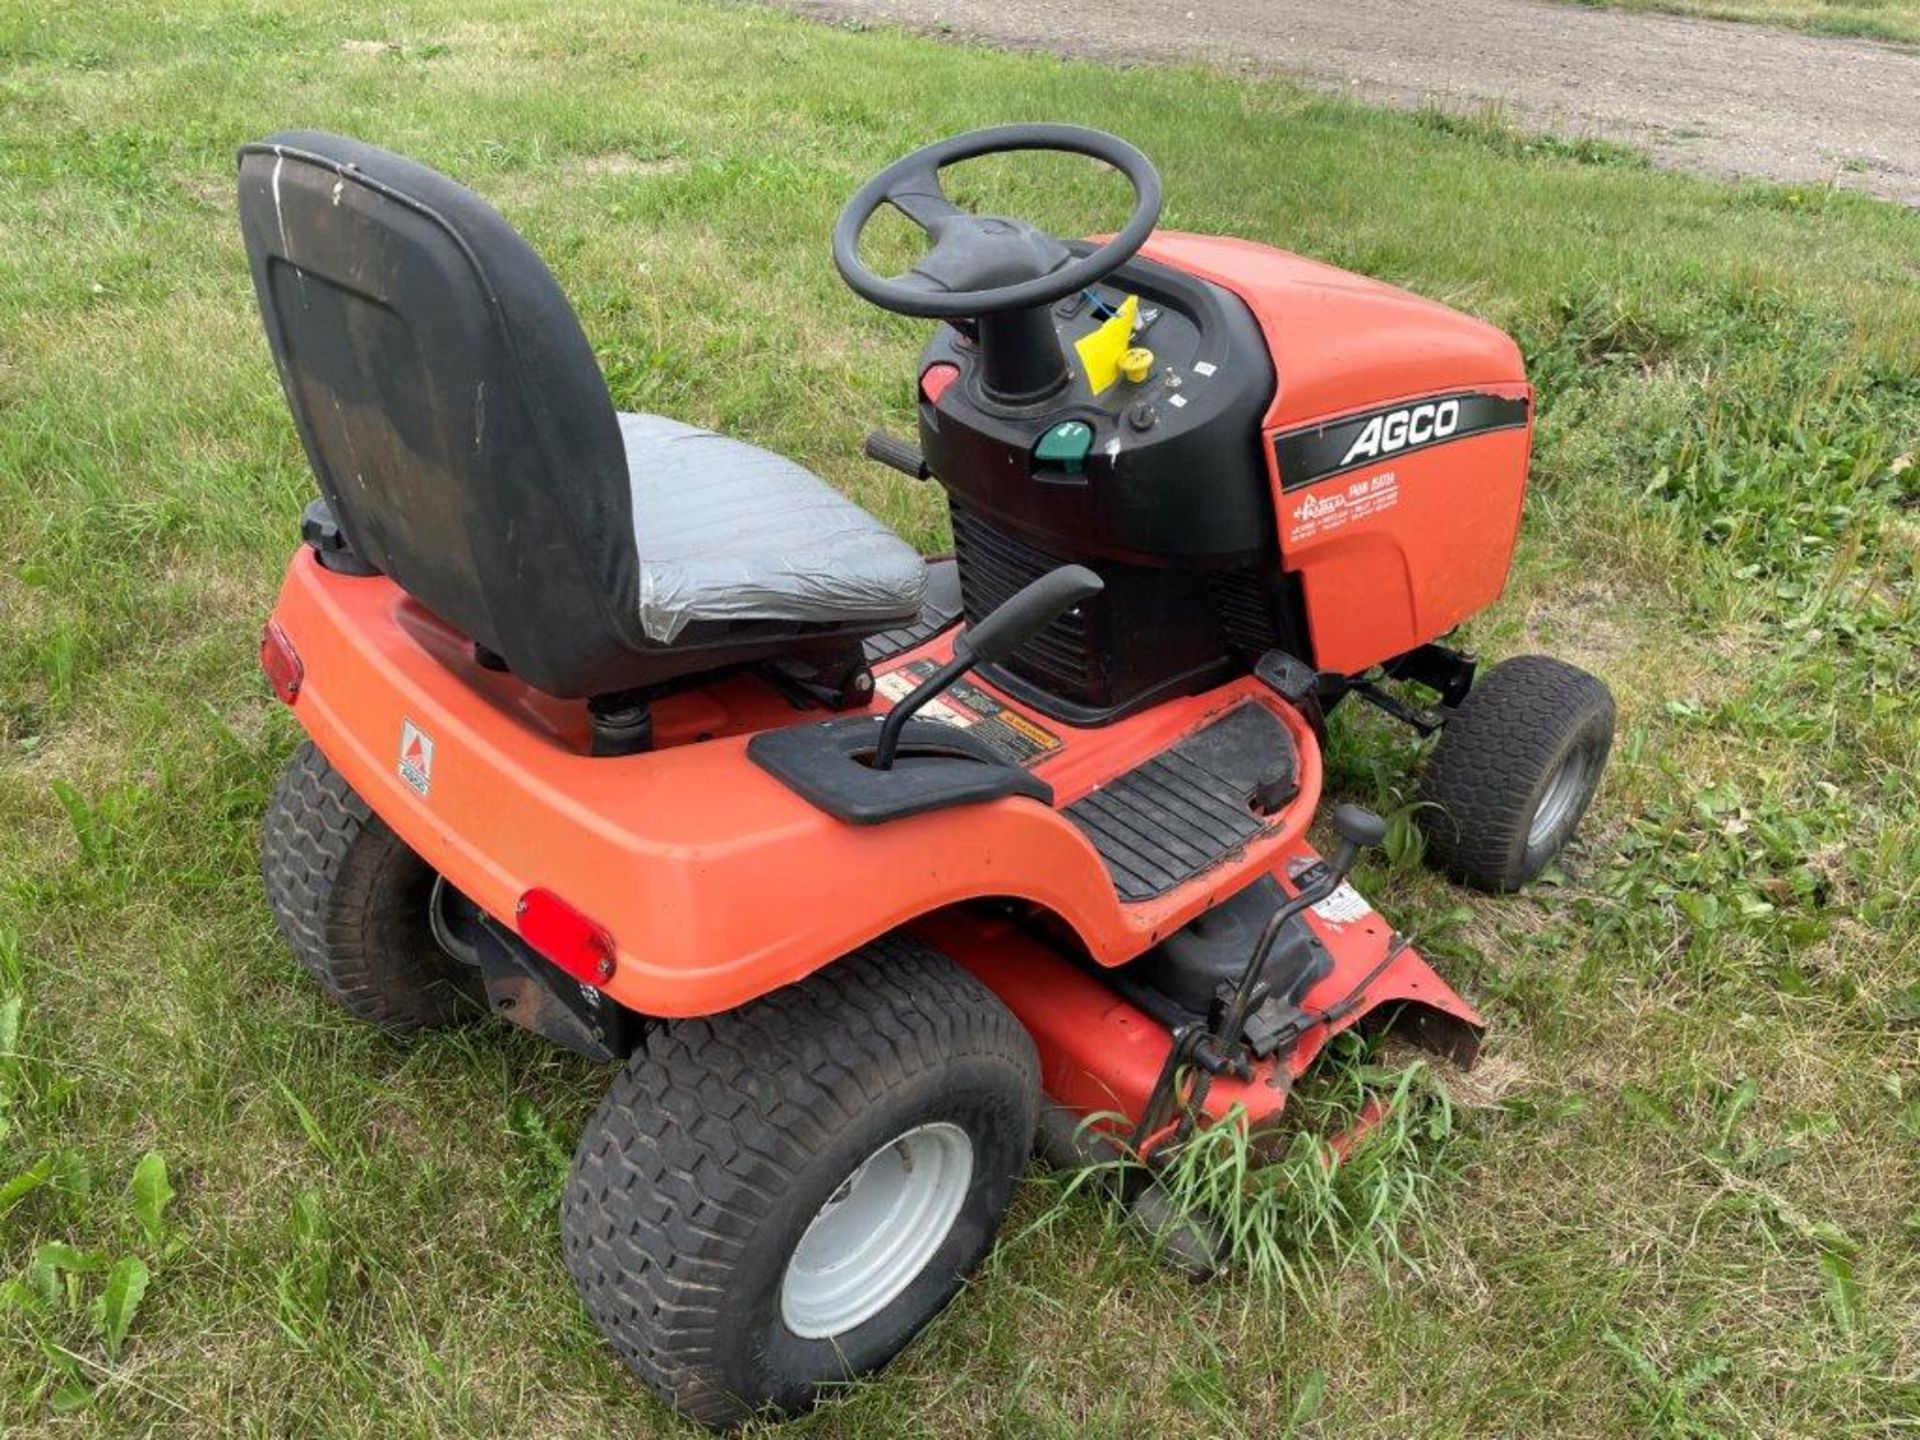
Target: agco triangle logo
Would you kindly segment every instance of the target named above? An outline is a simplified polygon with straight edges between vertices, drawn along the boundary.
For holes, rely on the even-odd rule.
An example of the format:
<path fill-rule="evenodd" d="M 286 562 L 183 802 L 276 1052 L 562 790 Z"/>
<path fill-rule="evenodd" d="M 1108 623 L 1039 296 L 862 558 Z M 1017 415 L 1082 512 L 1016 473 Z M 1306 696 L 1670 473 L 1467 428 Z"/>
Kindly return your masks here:
<path fill-rule="evenodd" d="M 403 721 L 399 750 L 398 771 L 401 778 L 422 797 L 426 797 L 430 791 L 434 751 L 434 743 L 431 737 L 409 719 Z"/>

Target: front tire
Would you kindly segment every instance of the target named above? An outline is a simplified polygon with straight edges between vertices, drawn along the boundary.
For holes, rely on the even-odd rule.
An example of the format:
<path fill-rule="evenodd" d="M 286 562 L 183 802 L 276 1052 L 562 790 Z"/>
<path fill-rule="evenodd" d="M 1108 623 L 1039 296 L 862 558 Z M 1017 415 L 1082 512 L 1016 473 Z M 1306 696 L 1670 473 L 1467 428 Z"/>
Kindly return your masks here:
<path fill-rule="evenodd" d="M 1579 668 L 1545 655 L 1513 657 L 1490 668 L 1449 718 L 1425 766 L 1420 785 L 1421 819 L 1431 861 L 1456 881 L 1494 893 L 1516 890 L 1538 876 L 1569 842 L 1600 783 L 1615 728 L 1615 705 L 1606 684 Z"/>
<path fill-rule="evenodd" d="M 661 1025 L 632 1057 L 583 1132 L 562 1207 L 565 1258 L 590 1315 L 634 1373 L 684 1415 L 710 1425 L 730 1425 L 764 1410 L 788 1415 L 812 1405 L 826 1388 L 885 1364 L 948 1302 L 990 1245 L 1025 1166 L 1037 1117 L 1038 1063 L 1030 1036 L 989 990 L 944 957 L 917 943 L 894 937 L 866 947 L 799 983 L 720 1016 Z"/>
<path fill-rule="evenodd" d="M 360 1019 L 398 1035 L 446 1025 L 484 1013 L 484 990 L 478 972 L 448 957 L 432 936 L 429 907 L 435 874 L 370 808 L 310 741 L 293 755 L 275 790 L 265 819 L 260 860 L 269 907 L 295 956 L 333 999 Z"/>

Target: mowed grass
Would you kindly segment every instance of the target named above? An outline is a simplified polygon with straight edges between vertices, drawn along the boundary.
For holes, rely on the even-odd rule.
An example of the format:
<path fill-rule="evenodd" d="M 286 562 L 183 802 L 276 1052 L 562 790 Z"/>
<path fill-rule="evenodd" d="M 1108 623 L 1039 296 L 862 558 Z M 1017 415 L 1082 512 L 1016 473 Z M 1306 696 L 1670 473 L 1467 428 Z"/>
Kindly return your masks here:
<path fill-rule="evenodd" d="M 1622 728 L 1607 789 L 1561 874 L 1521 898 L 1472 899 L 1423 873 L 1406 830 L 1361 879 L 1493 1022 L 1484 1067 L 1457 1085 L 1450 1133 L 1401 1134 L 1371 1190 L 1419 1195 L 1386 1243 L 1325 1242 L 1373 1263 L 1292 1264 L 1293 1286 L 1187 1285 L 1112 1228 L 1095 1200 L 1036 1174 L 986 1272 L 890 1372 L 794 1428 L 795 1435 L 1896 1436 L 1920 1431 L 1920 474 L 1920 218 L 1821 188 L 1723 187 L 1650 170 L 1623 153 L 1187 72 L 1134 73 L 818 28 L 756 10 L 666 2 L 9 4 L 0 26 L 0 1433 L 43 1435 L 654 1435 L 680 1428 L 624 1374 L 582 1317 L 560 1260 L 553 1202 L 572 1141 L 606 1074 L 527 1037 L 486 1026 L 397 1049 L 325 1005 L 276 938 L 254 874 L 260 811 L 297 734 L 254 672 L 254 644 L 311 485 L 259 333 L 231 206 L 234 147 L 283 125 L 339 129 L 419 156 L 491 196 L 554 266 L 602 357 L 616 401 L 724 428 L 798 456 L 928 546 L 944 539 L 938 496 L 857 458 L 867 427 L 905 427 L 919 328 L 856 303 L 831 271 L 826 234 L 856 182 L 909 147 L 976 125 L 1039 117 L 1098 124 L 1143 144 L 1167 179 L 1167 225 L 1268 240 L 1417 289 L 1510 327 L 1542 388 L 1532 496 L 1514 582 L 1469 637 L 1488 657 L 1542 648 L 1590 666 L 1615 686 Z M 1067 164 L 1026 177 L 1003 165 L 964 188 L 1070 234 L 1116 223 L 1114 192 Z M 1334 763 L 1344 794 L 1403 807 L 1416 746 L 1351 716 Z"/>
<path fill-rule="evenodd" d="M 1572 0 L 1578 4 L 1782 26 L 1816 34 L 1876 39 L 1913 45 L 1920 44 L 1920 0 Z"/>

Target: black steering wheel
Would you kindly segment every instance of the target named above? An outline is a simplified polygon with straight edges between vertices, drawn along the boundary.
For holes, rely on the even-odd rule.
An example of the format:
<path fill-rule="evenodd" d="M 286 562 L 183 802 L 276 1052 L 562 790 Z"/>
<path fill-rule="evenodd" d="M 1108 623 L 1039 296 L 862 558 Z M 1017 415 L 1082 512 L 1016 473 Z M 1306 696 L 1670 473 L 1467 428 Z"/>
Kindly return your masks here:
<path fill-rule="evenodd" d="M 923 147 L 890 165 L 863 185 L 841 212 L 832 235 L 833 258 L 841 275 L 855 292 L 882 309 L 909 316 L 943 319 L 972 318 L 1041 306 L 1092 285 L 1135 254 L 1149 237 L 1161 211 L 1161 182 L 1156 170 L 1142 151 L 1115 136 L 1088 128 L 1055 124 L 1014 124 L 969 132 Z M 1009 217 L 975 215 L 955 205 L 944 193 L 939 171 L 963 160 L 1013 151 L 1048 151 L 1081 154 L 1123 173 L 1134 191 L 1134 206 L 1125 227 L 1092 252 L 1077 260 L 1061 241 L 1025 221 Z M 933 245 L 905 274 L 889 278 L 876 275 L 858 258 L 859 239 L 881 204 L 891 204 L 924 232 Z"/>

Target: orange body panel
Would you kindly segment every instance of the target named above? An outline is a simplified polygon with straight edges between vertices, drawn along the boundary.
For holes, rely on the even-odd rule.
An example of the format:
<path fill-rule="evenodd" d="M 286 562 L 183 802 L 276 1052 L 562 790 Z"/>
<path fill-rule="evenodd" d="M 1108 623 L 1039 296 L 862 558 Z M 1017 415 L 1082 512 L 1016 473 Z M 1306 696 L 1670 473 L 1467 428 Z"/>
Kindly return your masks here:
<path fill-rule="evenodd" d="M 1238 703 L 1264 704 L 1290 728 L 1300 757 L 1299 796 L 1240 854 L 1164 896 L 1138 905 L 1121 905 L 1094 847 L 1057 811 L 1023 797 L 946 810 L 866 828 L 841 824 L 762 771 L 744 752 L 754 730 L 812 719 L 760 681 L 739 677 L 656 702 L 656 751 L 626 758 L 588 757 L 584 705 L 551 699 L 473 662 L 469 645 L 383 577 L 353 578 L 326 571 L 303 546 L 293 558 L 273 618 L 305 666 L 294 714 L 322 752 L 385 821 L 455 887 L 508 925 L 524 892 L 545 886 L 605 928 L 616 942 L 616 967 L 604 990 L 641 1013 L 670 1018 L 719 1012 L 797 979 L 872 938 L 945 906 L 982 896 L 1024 899 L 1055 913 L 1103 966 L 1132 959 L 1225 894 L 1240 889 L 1299 843 L 1320 799 L 1319 749 L 1302 718 L 1250 677 L 1095 730 L 1077 730 L 1004 701 L 1064 741 L 1034 768 L 1064 806 Z M 918 658 L 950 655 L 952 631 L 880 667 L 881 674 Z"/>
<path fill-rule="evenodd" d="M 1328 425 L 1346 417 L 1465 390 L 1531 402 L 1520 353 L 1512 340 L 1493 326 L 1392 286 L 1245 240 L 1158 232 L 1141 254 L 1220 284 L 1248 304 L 1269 345 L 1278 384 L 1264 422 L 1264 444 L 1279 521 L 1282 565 L 1300 576 L 1317 667 L 1353 675 L 1435 639 L 1494 601 L 1504 586 L 1518 532 L 1532 425 L 1475 434 L 1348 469 L 1290 490 L 1273 446 L 1276 435 Z"/>

